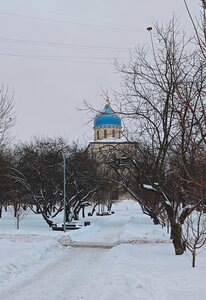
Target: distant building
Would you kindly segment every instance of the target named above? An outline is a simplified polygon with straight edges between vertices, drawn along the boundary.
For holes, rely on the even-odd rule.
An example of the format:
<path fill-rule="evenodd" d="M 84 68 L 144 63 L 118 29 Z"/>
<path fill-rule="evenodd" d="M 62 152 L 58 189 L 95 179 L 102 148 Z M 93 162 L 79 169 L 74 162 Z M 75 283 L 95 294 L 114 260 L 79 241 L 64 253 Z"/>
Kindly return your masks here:
<path fill-rule="evenodd" d="M 106 103 L 102 111 L 95 116 L 94 121 L 94 141 L 90 142 L 87 149 L 90 155 L 94 157 L 99 160 L 102 165 L 106 165 L 107 163 L 119 158 L 127 155 L 130 151 L 135 151 L 135 147 L 138 143 L 129 142 L 126 138 L 122 136 L 122 124 L 121 119 L 119 115 L 113 111 L 110 104 L 109 99 L 106 99 Z M 127 199 L 132 197 L 126 191 L 122 191 L 122 188 L 114 189 L 110 187 L 108 191 L 105 191 L 109 196 L 110 199 Z"/>
<path fill-rule="evenodd" d="M 89 153 L 93 154 L 97 154 L 97 152 L 107 151 L 115 149 L 122 149 L 134 148 L 135 143 L 129 141 L 124 137 L 122 137 L 122 124 L 121 119 L 118 114 L 113 111 L 110 104 L 109 99 L 106 99 L 106 104 L 101 112 L 96 115 L 94 119 L 94 141 L 89 143 L 88 149 Z"/>
<path fill-rule="evenodd" d="M 94 121 L 94 141 L 90 142 L 88 146 L 87 150 L 89 154 L 97 159 L 102 165 L 106 165 L 111 162 L 116 160 L 123 161 L 129 157 L 135 157 L 138 152 L 138 142 L 129 142 L 126 138 L 122 136 L 122 122 L 120 116 L 114 112 L 110 104 L 109 99 L 106 99 L 106 103 L 102 111 L 95 116 Z M 159 196 L 157 190 L 150 185 L 141 183 L 136 185 L 135 189 L 135 193 L 142 201 L 146 203 L 155 210 L 159 208 L 159 202 L 158 200 Z M 130 193 L 119 184 L 119 188 L 108 185 L 108 190 L 105 190 L 104 199 L 129 199 L 134 198 Z M 120 169 L 124 178 L 125 173 L 124 169 Z"/>

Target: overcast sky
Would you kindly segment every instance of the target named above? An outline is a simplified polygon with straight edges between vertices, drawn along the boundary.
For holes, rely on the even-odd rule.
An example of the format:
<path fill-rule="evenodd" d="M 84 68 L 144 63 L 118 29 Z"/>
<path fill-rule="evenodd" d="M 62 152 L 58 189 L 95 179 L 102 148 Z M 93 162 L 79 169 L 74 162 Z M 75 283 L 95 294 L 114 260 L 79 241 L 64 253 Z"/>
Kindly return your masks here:
<path fill-rule="evenodd" d="M 184 7 L 183 0 L 71 0 L 0 0 L 0 82 L 9 88 L 10 93 L 15 93 L 16 124 L 12 131 L 16 136 L 15 141 L 22 140 L 30 140 L 34 135 L 55 137 L 56 136 L 63 136 L 71 141 L 75 140 L 86 141 L 93 137 L 92 123 L 88 124 L 90 117 L 84 112 L 80 112 L 75 108 L 82 107 L 84 98 L 98 109 L 103 104 L 102 91 L 107 91 L 112 102 L 112 90 L 119 90 L 120 77 L 112 64 L 115 58 L 127 60 L 129 56 L 129 49 L 149 43 L 149 36 L 146 28 L 156 21 L 165 22 L 175 13 L 179 19 L 182 27 L 187 31 L 191 32 L 191 25 Z M 199 8 L 199 1 L 188 0 L 193 13 L 197 15 Z"/>

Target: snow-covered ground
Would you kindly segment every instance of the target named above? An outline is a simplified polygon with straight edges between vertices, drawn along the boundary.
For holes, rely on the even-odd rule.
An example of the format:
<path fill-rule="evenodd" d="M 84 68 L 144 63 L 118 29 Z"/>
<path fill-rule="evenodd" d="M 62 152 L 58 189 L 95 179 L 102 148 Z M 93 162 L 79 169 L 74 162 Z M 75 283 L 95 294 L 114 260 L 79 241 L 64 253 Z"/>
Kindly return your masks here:
<path fill-rule="evenodd" d="M 130 200 L 119 202 L 114 206 L 115 214 L 108 216 L 100 216 L 86 217 L 92 224 L 77 231 L 70 231 L 66 233 L 51 231 L 38 215 L 29 215 L 22 221 L 20 231 L 15 231 L 14 220 L 6 214 L 0 222 L 0 300 L 32 300 L 36 299 L 41 300 L 47 299 L 56 300 L 83 300 L 147 300 L 151 299 L 158 300 L 174 300 L 206 299 L 206 287 L 204 283 L 206 276 L 206 253 L 202 252 L 197 258 L 197 268 L 191 268 L 190 253 L 175 257 L 172 245 L 165 230 L 160 226 L 154 225 L 148 217 L 143 215 L 136 202 Z M 75 245 L 66 247 L 61 244 Z"/>

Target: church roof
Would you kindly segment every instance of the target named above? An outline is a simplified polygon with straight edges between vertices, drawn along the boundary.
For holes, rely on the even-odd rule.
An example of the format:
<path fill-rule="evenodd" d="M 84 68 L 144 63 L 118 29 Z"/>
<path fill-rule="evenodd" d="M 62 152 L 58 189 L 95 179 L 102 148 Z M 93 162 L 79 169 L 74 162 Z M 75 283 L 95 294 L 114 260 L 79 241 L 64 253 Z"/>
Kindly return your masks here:
<path fill-rule="evenodd" d="M 110 125 L 114 126 L 121 127 L 121 120 L 119 116 L 113 111 L 110 105 L 110 103 L 108 99 L 106 100 L 106 104 L 104 108 L 100 114 L 96 115 L 95 119 L 94 120 L 94 127 L 102 126 L 106 125 Z"/>

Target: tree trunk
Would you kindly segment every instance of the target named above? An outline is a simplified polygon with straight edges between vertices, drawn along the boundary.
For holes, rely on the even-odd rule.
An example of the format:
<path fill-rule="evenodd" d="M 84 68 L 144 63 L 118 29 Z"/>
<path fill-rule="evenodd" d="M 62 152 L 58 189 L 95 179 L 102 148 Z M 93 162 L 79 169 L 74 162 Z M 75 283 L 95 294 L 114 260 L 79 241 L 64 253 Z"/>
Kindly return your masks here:
<path fill-rule="evenodd" d="M 49 226 L 50 228 L 53 224 L 53 220 L 52 222 L 43 212 L 41 213 L 43 218 Z"/>
<path fill-rule="evenodd" d="M 36 214 L 41 214 L 41 210 L 39 206 L 40 205 L 36 205 Z"/>
<path fill-rule="evenodd" d="M 195 267 L 196 257 L 196 249 L 193 249 L 192 254 L 192 267 Z"/>
<path fill-rule="evenodd" d="M 154 224 L 156 225 L 160 224 L 159 218 L 158 218 L 156 214 L 149 212 L 149 214 L 152 219 Z"/>
<path fill-rule="evenodd" d="M 78 221 L 79 220 L 79 216 L 77 211 L 76 213 L 75 210 L 73 216 L 75 221 Z"/>
<path fill-rule="evenodd" d="M 83 204 L 82 209 L 82 218 L 85 218 L 85 206 Z"/>
<path fill-rule="evenodd" d="M 156 225 L 160 224 L 160 222 L 158 218 L 154 216 L 152 219 L 153 219 L 153 223 Z"/>
<path fill-rule="evenodd" d="M 14 209 L 14 216 L 16 219 L 17 215 L 17 205 L 18 205 L 16 201 L 15 201 L 13 205 Z"/>
<path fill-rule="evenodd" d="M 17 230 L 19 230 L 20 226 L 20 217 L 17 212 L 16 220 L 17 226 Z"/>
<path fill-rule="evenodd" d="M 72 220 L 70 219 L 71 213 L 70 208 L 67 204 L 66 206 L 66 222 L 68 223 Z"/>
<path fill-rule="evenodd" d="M 91 215 L 93 216 L 94 213 L 98 204 L 97 202 L 92 209 Z"/>
<path fill-rule="evenodd" d="M 180 224 L 178 223 L 173 223 L 175 224 L 171 224 L 171 238 L 172 238 L 175 251 L 176 256 L 177 255 L 181 255 L 183 254 L 185 250 L 185 246 L 182 240 L 182 228 Z"/>
<path fill-rule="evenodd" d="M 44 212 L 44 210 L 40 207 L 42 206 L 38 205 L 36 207 L 38 210 L 38 214 L 41 214 L 43 218 L 49 226 L 50 228 L 53 224 L 53 221 L 50 220 Z"/>

